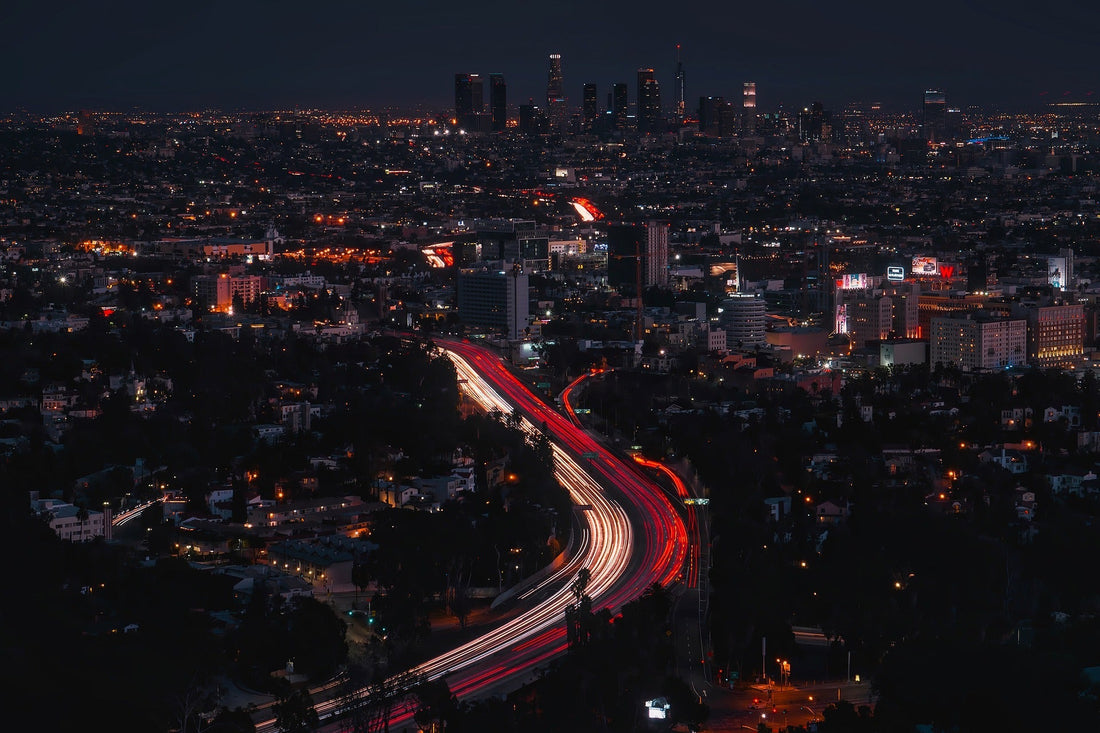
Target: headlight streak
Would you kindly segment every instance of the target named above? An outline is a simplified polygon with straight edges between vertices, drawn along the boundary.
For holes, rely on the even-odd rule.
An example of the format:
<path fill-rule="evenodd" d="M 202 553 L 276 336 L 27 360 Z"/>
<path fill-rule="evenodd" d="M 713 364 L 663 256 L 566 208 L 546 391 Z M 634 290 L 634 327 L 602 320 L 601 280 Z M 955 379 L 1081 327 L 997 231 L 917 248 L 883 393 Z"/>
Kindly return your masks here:
<path fill-rule="evenodd" d="M 439 345 L 454 364 L 464 393 L 487 411 L 497 410 L 506 417 L 516 408 L 521 415 L 520 428 L 532 438 L 546 432 L 551 439 L 556 477 L 580 508 L 581 530 L 571 560 L 519 596 L 522 600 L 557 586 L 546 600 L 475 639 L 410 670 L 431 680 L 446 676 L 453 694 L 470 697 L 508 679 L 520 678 L 535 667 L 565 651 L 564 611 L 575 600 L 568 582 L 584 567 L 591 575 L 585 592 L 592 600 L 592 609 L 609 608 L 614 613 L 654 583 L 667 586 L 679 576 L 688 551 L 685 525 L 663 492 L 632 466 L 625 465 L 569 419 L 535 399 L 489 351 L 467 344 L 447 342 Z M 595 472 L 634 504 L 633 522 L 619 502 L 609 497 L 591 473 Z M 340 712 L 342 702 L 336 699 L 319 702 L 315 707 L 322 720 Z M 411 705 L 397 707 L 390 723 L 399 723 L 412 715 Z M 256 724 L 260 733 L 274 730 L 274 719 Z M 581 459 L 585 466 L 575 457 L 588 453 L 597 459 Z M 500 660 L 491 666 L 482 666 L 491 656 Z M 511 403 L 497 390 L 505 390 Z"/>

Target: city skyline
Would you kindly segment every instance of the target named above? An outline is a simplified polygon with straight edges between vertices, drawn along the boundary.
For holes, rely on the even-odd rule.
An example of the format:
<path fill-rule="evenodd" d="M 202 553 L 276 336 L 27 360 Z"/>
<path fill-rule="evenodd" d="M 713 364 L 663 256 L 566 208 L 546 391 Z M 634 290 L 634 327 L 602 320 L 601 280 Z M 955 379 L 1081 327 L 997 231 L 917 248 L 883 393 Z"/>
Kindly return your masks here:
<path fill-rule="evenodd" d="M 1063 99 L 1091 100 L 1098 85 L 1087 30 L 1100 20 L 1100 9 L 1048 9 L 1038 25 L 1019 2 L 957 6 L 935 0 L 919 14 L 858 1 L 828 12 L 804 3 L 778 8 L 736 8 L 705 2 L 689 13 L 674 13 L 654 3 L 610 3 L 592 7 L 564 1 L 548 23 L 522 8 L 489 14 L 489 6 L 475 3 L 458 10 L 432 1 L 416 7 L 370 7 L 338 1 L 304 17 L 296 5 L 248 0 L 229 6 L 200 3 L 187 12 L 121 1 L 109 12 L 77 5 L 15 3 L 5 11 L 8 28 L 18 28 L 9 51 L 19 70 L 0 85 L 9 109 L 51 112 L 79 109 L 267 109 L 293 107 L 366 108 L 384 105 L 449 107 L 455 72 L 503 73 L 513 101 L 545 98 L 547 54 L 561 53 L 565 94 L 570 110 L 579 109 L 585 82 L 608 90 L 613 83 L 633 80 L 638 68 L 654 68 L 657 81 L 668 89 L 666 108 L 677 100 L 677 44 L 684 69 L 688 113 L 701 96 L 734 96 L 746 79 L 758 83 L 760 109 L 800 107 L 817 100 L 835 108 L 854 100 L 917 110 L 924 89 L 943 89 L 951 104 L 1025 108 Z"/>

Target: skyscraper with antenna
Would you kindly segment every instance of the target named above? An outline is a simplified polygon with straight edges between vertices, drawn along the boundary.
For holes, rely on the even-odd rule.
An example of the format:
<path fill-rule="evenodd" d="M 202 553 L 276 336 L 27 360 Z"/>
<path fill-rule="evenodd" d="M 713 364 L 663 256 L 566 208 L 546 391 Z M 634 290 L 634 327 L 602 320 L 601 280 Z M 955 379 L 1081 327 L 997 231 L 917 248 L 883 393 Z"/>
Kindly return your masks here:
<path fill-rule="evenodd" d="M 678 120 L 682 121 L 685 115 L 685 74 L 683 64 L 681 58 L 681 46 L 677 43 L 676 48 L 677 59 L 676 64 L 675 84 L 676 104 L 675 112 Z"/>

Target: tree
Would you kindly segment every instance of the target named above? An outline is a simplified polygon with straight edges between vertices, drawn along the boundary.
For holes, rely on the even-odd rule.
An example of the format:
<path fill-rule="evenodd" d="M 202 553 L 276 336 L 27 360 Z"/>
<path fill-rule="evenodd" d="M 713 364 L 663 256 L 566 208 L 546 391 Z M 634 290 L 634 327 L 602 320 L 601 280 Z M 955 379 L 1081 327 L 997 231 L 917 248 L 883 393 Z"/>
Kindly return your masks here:
<path fill-rule="evenodd" d="M 418 685 L 413 691 L 418 703 L 414 718 L 421 728 L 427 730 L 437 721 L 445 721 L 453 715 L 457 706 L 456 698 L 452 694 L 444 678 L 440 678 L 433 681 L 425 681 Z"/>
<path fill-rule="evenodd" d="M 567 638 L 570 648 L 577 648 L 586 646 L 589 642 L 594 624 L 591 599 L 585 592 L 591 573 L 587 568 L 582 568 L 571 585 L 571 589 L 576 602 L 568 605 L 565 610 L 567 630 Z"/>
<path fill-rule="evenodd" d="M 358 605 L 358 593 L 364 591 L 369 584 L 372 578 L 369 565 L 363 562 L 357 557 L 352 567 L 351 578 L 356 590 L 355 604 Z"/>
<path fill-rule="evenodd" d="M 214 685 L 195 674 L 184 691 L 176 697 L 177 719 L 178 730 L 182 733 L 198 733 L 206 729 L 203 720 L 203 713 L 213 709 L 217 699 L 217 691 Z"/>
<path fill-rule="evenodd" d="M 294 659 L 298 670 L 312 679 L 320 679 L 332 674 L 347 659 L 346 622 L 334 613 L 331 607 L 311 597 L 300 597 L 295 599 L 285 620 L 287 634 L 289 638 L 289 648 L 287 656 Z"/>
<path fill-rule="evenodd" d="M 277 727 L 284 733 L 307 733 L 316 729 L 321 724 L 311 696 L 307 688 L 295 688 L 288 682 L 284 680 L 276 696 L 276 700 L 273 706 Z"/>
<path fill-rule="evenodd" d="M 388 732 L 393 711 L 398 704 L 413 696 L 415 689 L 422 685 L 425 681 L 423 676 L 408 671 L 392 676 L 381 676 L 366 689 L 364 697 L 365 703 L 363 709 L 366 716 L 365 732 L 369 733 Z"/>
<path fill-rule="evenodd" d="M 87 508 L 83 506 L 79 506 L 75 515 L 80 524 L 80 538 L 82 542 L 84 539 L 84 525 L 90 516 Z"/>
<path fill-rule="evenodd" d="M 162 525 L 164 521 L 164 510 L 163 503 L 158 501 L 151 504 L 142 511 L 139 517 L 139 522 L 141 527 L 146 530 L 151 530 Z"/>
<path fill-rule="evenodd" d="M 243 523 L 247 521 L 247 484 L 239 478 L 233 478 L 233 491 L 231 509 L 232 512 L 231 521 L 235 523 Z"/>

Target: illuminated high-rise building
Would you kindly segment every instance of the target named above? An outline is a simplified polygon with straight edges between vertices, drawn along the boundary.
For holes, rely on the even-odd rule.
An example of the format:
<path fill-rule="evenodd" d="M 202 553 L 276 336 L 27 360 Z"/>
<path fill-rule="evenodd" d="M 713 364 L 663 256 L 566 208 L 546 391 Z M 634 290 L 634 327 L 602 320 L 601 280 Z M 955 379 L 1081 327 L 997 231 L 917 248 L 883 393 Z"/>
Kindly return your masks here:
<path fill-rule="evenodd" d="M 547 91 L 547 114 L 551 127 L 555 130 L 564 129 L 567 119 L 566 97 L 565 99 L 561 59 L 561 55 L 556 53 L 549 56 L 549 61 Z"/>
<path fill-rule="evenodd" d="M 512 340 L 523 338 L 529 324 L 529 275 L 518 265 L 506 271 L 471 268 L 460 270 L 456 279 L 456 292 L 459 318 L 469 326 L 485 330 L 490 333 L 498 333 Z"/>
<path fill-rule="evenodd" d="M 944 141 L 946 129 L 946 102 L 944 92 L 936 90 L 928 90 L 924 93 L 922 133 L 925 140 L 937 142 Z"/>
<path fill-rule="evenodd" d="M 503 75 L 498 73 L 490 74 L 490 97 L 491 129 L 495 132 L 501 132 L 505 130 L 507 125 L 507 104 L 506 83 Z"/>
<path fill-rule="evenodd" d="M 853 297 L 845 297 L 842 304 L 844 308 L 846 333 L 850 336 L 852 348 L 856 349 L 865 348 L 869 342 L 887 339 L 893 328 L 893 303 L 890 297 L 875 294 L 870 291 L 851 291 L 858 294 Z"/>
<path fill-rule="evenodd" d="M 637 123 L 638 131 L 642 133 L 651 133 L 659 131 L 661 115 L 660 104 L 660 89 L 652 68 L 640 68 L 637 72 Z"/>
<path fill-rule="evenodd" d="M 722 301 L 719 323 L 726 332 L 728 349 L 737 351 L 748 348 L 755 348 L 766 343 L 766 326 L 767 322 L 766 303 L 761 293 L 735 293 Z"/>
<path fill-rule="evenodd" d="M 583 87 L 582 110 L 582 116 L 583 126 L 585 130 L 590 130 L 595 123 L 599 115 L 597 91 L 597 85 L 594 83 L 586 83 Z"/>
<path fill-rule="evenodd" d="M 962 372 L 998 370 L 1025 364 L 1027 359 L 1027 321 L 1023 319 L 1005 318 L 989 314 L 967 313 L 946 317 L 932 317 L 930 328 L 930 364 L 956 365 Z"/>
<path fill-rule="evenodd" d="M 861 103 L 852 102 L 845 107 L 840 128 L 840 136 L 846 144 L 853 147 L 869 144 L 870 140 L 870 128 L 867 115 Z"/>
<path fill-rule="evenodd" d="M 756 108 L 757 104 L 756 95 L 756 82 L 743 82 L 743 128 L 747 130 L 755 130 L 756 124 Z"/>
<path fill-rule="evenodd" d="M 643 283 L 645 287 L 664 287 L 668 285 L 669 277 L 668 265 L 669 261 L 669 223 L 665 221 L 649 220 L 646 224 L 646 238 L 645 271 L 643 275 Z"/>
<path fill-rule="evenodd" d="M 1028 356 L 1029 362 L 1042 368 L 1077 368 L 1084 358 L 1085 322 L 1084 306 L 1079 303 L 1066 303 L 1061 300 L 1044 305 L 1015 305 L 1012 310 L 1013 317 L 1026 318 L 1028 323 Z"/>
<path fill-rule="evenodd" d="M 626 128 L 628 116 L 628 84 L 620 82 L 613 84 L 611 96 L 611 109 L 613 114 L 614 126 L 616 130 L 622 130 Z"/>

